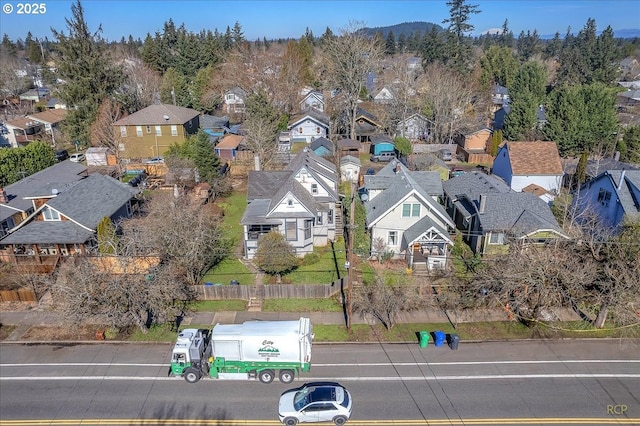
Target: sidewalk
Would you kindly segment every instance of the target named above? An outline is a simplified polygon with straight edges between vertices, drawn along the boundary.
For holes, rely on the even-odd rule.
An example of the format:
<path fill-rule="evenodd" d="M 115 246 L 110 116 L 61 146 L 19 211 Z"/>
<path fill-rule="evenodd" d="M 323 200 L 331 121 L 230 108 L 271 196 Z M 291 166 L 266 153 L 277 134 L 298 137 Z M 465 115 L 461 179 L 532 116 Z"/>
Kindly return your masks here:
<path fill-rule="evenodd" d="M 217 323 L 236 324 L 251 320 L 295 320 L 301 317 L 309 317 L 312 324 L 336 325 L 346 325 L 346 318 L 342 312 L 305 312 L 301 313 L 289 312 L 231 311 L 220 311 L 218 312 L 198 312 L 184 318 L 182 325 L 213 325 Z M 506 313 L 496 310 L 483 310 L 465 311 L 460 313 L 452 311 L 444 312 L 440 310 L 431 309 L 411 312 L 404 312 L 399 315 L 398 323 L 455 323 L 501 321 L 507 321 Z M 39 308 L 17 311 L 0 311 L 0 324 L 16 327 L 5 341 L 21 341 L 24 334 L 33 326 L 54 326 L 65 323 L 59 314 Z M 579 320 L 579 316 L 570 309 L 554 310 L 554 314 L 562 321 Z M 351 324 L 376 324 L 376 320 L 369 320 L 355 313 Z"/>

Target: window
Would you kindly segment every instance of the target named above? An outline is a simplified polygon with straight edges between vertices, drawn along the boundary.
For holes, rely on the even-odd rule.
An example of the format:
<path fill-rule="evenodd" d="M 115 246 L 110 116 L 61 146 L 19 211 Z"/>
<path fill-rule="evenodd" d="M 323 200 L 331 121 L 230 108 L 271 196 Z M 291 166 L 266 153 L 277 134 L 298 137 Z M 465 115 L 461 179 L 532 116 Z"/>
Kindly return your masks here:
<path fill-rule="evenodd" d="M 333 209 L 330 209 L 327 214 L 327 223 L 329 224 L 333 224 L 334 220 L 334 213 Z"/>
<path fill-rule="evenodd" d="M 301 127 L 300 126 L 298 130 L 300 134 L 303 133 L 303 128 Z"/>
<path fill-rule="evenodd" d="M 500 233 L 492 232 L 490 236 L 490 239 L 489 244 L 494 244 L 499 245 L 504 244 L 504 233 Z"/>
<path fill-rule="evenodd" d="M 178 132 L 177 127 L 176 125 L 171 125 L 171 135 L 174 136 L 178 136 Z"/>
<path fill-rule="evenodd" d="M 151 127 L 150 125 L 146 125 L 146 131 L 149 135 L 151 132 Z"/>
<path fill-rule="evenodd" d="M 289 207 L 293 207 L 293 201 L 292 199 L 288 199 L 287 202 L 287 206 Z"/>
<path fill-rule="evenodd" d="M 311 184 L 311 193 L 314 194 L 318 194 L 318 185 L 314 183 L 315 184 Z"/>
<path fill-rule="evenodd" d="M 48 207 L 46 207 L 43 211 L 43 216 L 45 221 L 60 221 L 60 216 L 58 212 Z"/>
<path fill-rule="evenodd" d="M 318 212 L 316 222 L 318 225 L 322 225 L 323 223 L 323 216 L 321 212 Z"/>
<path fill-rule="evenodd" d="M 127 137 L 127 131 L 126 126 L 120 126 L 120 132 L 122 137 Z"/>
<path fill-rule="evenodd" d="M 155 132 L 156 136 L 162 136 L 162 133 L 161 126 L 155 126 Z"/>
<path fill-rule="evenodd" d="M 250 225 L 248 229 L 248 240 L 257 241 L 260 237 L 261 236 L 271 231 L 273 227 L 273 225 Z"/>
<path fill-rule="evenodd" d="M 304 235 L 305 239 L 310 239 L 312 235 L 312 228 L 313 220 L 305 220 Z"/>
<path fill-rule="evenodd" d="M 286 239 L 289 240 L 297 240 L 297 223 L 294 219 L 294 221 L 286 221 L 285 224 Z"/>
<path fill-rule="evenodd" d="M 136 126 L 136 134 L 138 137 L 142 137 L 143 136 L 142 127 L 143 126 Z"/>
<path fill-rule="evenodd" d="M 604 189 L 600 189 L 598 196 L 598 202 L 602 204 L 602 206 L 607 207 L 609 204 L 611 197 L 612 193 Z"/>
<path fill-rule="evenodd" d="M 393 246 L 397 245 L 397 231 L 389 231 L 388 234 L 388 239 L 387 241 L 388 245 L 392 245 Z"/>
<path fill-rule="evenodd" d="M 402 205 L 402 217 L 419 217 L 420 215 L 420 203 L 412 204 L 407 203 Z"/>

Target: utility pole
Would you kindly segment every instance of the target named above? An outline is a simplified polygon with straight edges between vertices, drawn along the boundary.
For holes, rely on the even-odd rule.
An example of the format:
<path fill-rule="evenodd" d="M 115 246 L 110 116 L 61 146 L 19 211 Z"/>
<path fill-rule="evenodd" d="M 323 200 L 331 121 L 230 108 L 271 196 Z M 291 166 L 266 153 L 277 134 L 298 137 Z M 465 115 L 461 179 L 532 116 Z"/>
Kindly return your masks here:
<path fill-rule="evenodd" d="M 352 317 L 352 308 L 353 286 L 353 271 L 354 267 L 353 260 L 353 250 L 355 227 L 355 186 L 353 182 L 351 184 L 351 197 L 349 225 L 347 257 L 348 288 L 347 307 L 347 329 L 349 333 L 351 331 Z"/>

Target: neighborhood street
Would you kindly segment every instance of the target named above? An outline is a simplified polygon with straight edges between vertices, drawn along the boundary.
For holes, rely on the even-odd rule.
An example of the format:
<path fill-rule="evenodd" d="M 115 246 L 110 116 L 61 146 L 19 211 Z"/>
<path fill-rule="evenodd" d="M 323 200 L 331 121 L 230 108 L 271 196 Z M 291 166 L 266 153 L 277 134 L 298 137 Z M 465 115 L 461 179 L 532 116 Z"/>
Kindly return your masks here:
<path fill-rule="evenodd" d="M 292 386 L 275 382 L 267 386 L 258 382 L 204 380 L 190 385 L 180 378 L 167 377 L 171 345 L 145 344 L 43 345 L 0 344 L 0 425 L 53 424 L 142 424 L 143 420 L 152 424 L 234 424 L 257 425 L 277 424 L 277 399 L 284 390 L 311 381 L 338 381 L 349 389 L 354 399 L 354 412 L 349 424 L 359 425 L 376 424 L 424 425 L 429 424 L 636 424 L 640 421 L 640 360 L 636 341 L 602 340 L 577 340 L 573 341 L 529 341 L 462 343 L 456 352 L 446 346 L 421 348 L 416 344 L 348 344 L 314 345 L 311 373 L 303 373 Z"/>

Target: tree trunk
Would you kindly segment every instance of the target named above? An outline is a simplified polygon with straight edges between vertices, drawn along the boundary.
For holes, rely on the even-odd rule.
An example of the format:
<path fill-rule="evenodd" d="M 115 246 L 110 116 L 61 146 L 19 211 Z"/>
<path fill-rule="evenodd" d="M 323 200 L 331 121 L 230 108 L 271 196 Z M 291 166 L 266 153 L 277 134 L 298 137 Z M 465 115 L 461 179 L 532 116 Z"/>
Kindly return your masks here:
<path fill-rule="evenodd" d="M 600 329 L 604 327 L 608 313 L 608 305 L 604 302 L 601 306 L 601 307 L 595 320 L 594 325 L 595 327 Z"/>

